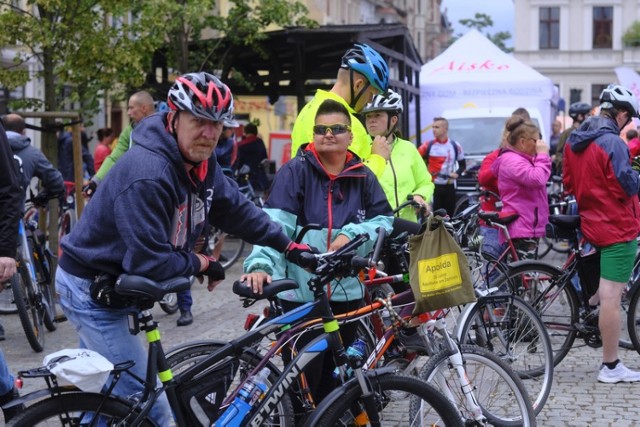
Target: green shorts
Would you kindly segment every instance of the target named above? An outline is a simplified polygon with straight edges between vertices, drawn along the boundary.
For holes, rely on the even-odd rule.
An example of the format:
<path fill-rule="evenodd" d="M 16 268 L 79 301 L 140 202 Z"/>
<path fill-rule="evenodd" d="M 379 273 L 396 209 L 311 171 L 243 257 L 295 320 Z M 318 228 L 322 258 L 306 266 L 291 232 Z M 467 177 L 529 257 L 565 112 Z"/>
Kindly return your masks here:
<path fill-rule="evenodd" d="M 600 261 L 601 275 L 604 279 L 610 280 L 615 282 L 628 283 L 632 271 L 637 249 L 637 242 L 635 239 L 631 241 L 622 243 L 617 243 L 607 247 L 601 248 L 601 257 Z"/>

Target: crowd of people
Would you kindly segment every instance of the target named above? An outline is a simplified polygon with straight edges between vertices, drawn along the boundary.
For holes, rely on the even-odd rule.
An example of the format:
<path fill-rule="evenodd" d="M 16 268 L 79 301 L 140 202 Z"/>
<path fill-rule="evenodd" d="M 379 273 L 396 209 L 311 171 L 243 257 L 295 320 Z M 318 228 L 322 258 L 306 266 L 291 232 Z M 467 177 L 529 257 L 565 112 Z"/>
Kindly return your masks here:
<path fill-rule="evenodd" d="M 212 292 L 225 277 L 225 271 L 203 243 L 208 227 L 215 226 L 255 245 L 245 262 L 243 280 L 258 293 L 273 280 L 289 276 L 305 284 L 311 273 L 298 266 L 304 253 L 339 249 L 360 233 L 368 233 L 373 241 L 361 247 L 363 254 L 370 249 L 379 226 L 391 232 L 394 216 L 418 223 L 426 211 L 443 209 L 452 216 L 456 207 L 457 181 L 465 171 L 464 141 L 450 139 L 447 117 L 435 117 L 431 126 L 434 138 L 417 146 L 403 137 L 399 130 L 405 107 L 401 95 L 389 88 L 389 69 L 383 57 L 368 45 L 356 44 L 343 54 L 332 89 L 318 91 L 297 117 L 292 132 L 292 158 L 281 167 L 271 184 L 263 167 L 268 153 L 255 123 L 243 124 L 243 137 L 238 139 L 233 96 L 226 83 L 205 71 L 178 76 L 168 93 L 166 111 L 155 112 L 153 96 L 142 90 L 130 96 L 127 111 L 131 124 L 117 138 L 112 128 L 100 128 L 93 158 L 88 148 L 89 138 L 83 133 L 83 167 L 88 181 L 83 191 L 90 201 L 74 229 L 61 242 L 62 251 L 55 279 L 60 306 L 78 334 L 81 346 L 97 351 L 114 363 L 134 359 L 133 372 L 144 378 L 148 358 L 140 341 L 129 333 L 127 316 L 135 309 L 124 299 L 99 297 L 112 291 L 116 278 L 123 273 L 141 275 L 160 282 L 176 276 L 199 276 Z M 619 312 L 621 293 L 630 276 L 640 231 L 639 178 L 630 161 L 640 150 L 637 133 L 628 133 L 629 147 L 619 136 L 621 131 L 638 113 L 638 103 L 630 90 L 614 84 L 600 94 L 600 115 L 591 117 L 592 106 L 582 103 L 571 104 L 569 112 L 574 125 L 562 133 L 557 122 L 550 141 L 543 141 L 538 127 L 521 107 L 505 123 L 502 139 L 479 167 L 478 182 L 494 196 L 484 199 L 483 210 L 497 210 L 496 200 L 499 196 L 503 211 L 518 213 L 507 229 L 519 251 L 533 253 L 545 231 L 549 213 L 546 186 L 552 173 L 562 174 L 566 192 L 576 196 L 584 236 L 601 251 L 601 285 L 589 304 L 600 306 L 599 326 L 603 336 L 602 364 L 596 379 L 606 383 L 640 381 L 640 373 L 627 369 L 618 358 Z M 25 122 L 18 114 L 8 114 L 0 131 L 3 165 L 0 169 L 0 285 L 15 273 L 16 229 L 26 190 L 36 176 L 49 195 L 63 192 L 63 180 L 73 181 L 72 135 L 67 131 L 59 132 L 59 169 L 54 168 L 24 134 Z M 342 278 L 328 289 L 333 310 L 336 314 L 352 310 L 363 304 L 363 285 L 355 278 Z M 242 196 L 225 171 L 248 165 L 254 190 L 269 193 L 262 210 Z M 319 400 L 331 390 L 334 362 L 329 356 L 310 371 L 310 390 Z M 303 286 L 278 296 L 287 312 L 314 298 Z M 0 404 L 17 395 L 0 351 Z M 191 295 L 189 291 L 178 294 L 179 327 L 193 323 Z M 489 227 L 482 228 L 486 249 L 498 252 L 505 238 Z M 167 425 L 171 416 L 167 400 L 159 399 L 150 416 L 161 425 Z M 126 397 L 140 391 L 141 385 L 124 377 L 113 392 Z M 311 222 L 322 228 L 308 233 L 300 244 L 294 241 L 300 229 Z M 342 329 L 345 347 L 356 338 L 354 326 Z M 409 195 L 416 204 L 398 210 Z M 306 334 L 304 343 L 314 339 L 313 334 Z"/>

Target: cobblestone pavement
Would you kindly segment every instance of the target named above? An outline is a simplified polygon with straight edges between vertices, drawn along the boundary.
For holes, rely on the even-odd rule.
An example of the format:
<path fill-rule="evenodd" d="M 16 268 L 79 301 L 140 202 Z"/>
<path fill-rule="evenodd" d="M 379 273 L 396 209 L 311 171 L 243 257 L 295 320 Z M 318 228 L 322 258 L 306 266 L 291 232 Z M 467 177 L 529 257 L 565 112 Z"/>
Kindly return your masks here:
<path fill-rule="evenodd" d="M 584 346 L 582 341 L 577 340 L 575 346 L 554 373 L 554 384 L 549 398 L 538 418 L 538 426 L 631 426 L 640 425 L 640 383 L 610 385 L 598 383 L 595 379 L 602 351 Z M 260 308 L 243 309 L 239 300 L 231 291 L 231 283 L 240 276 L 241 264 L 235 264 L 228 273 L 228 279 L 210 294 L 203 285 L 194 285 L 194 324 L 178 328 L 175 323 L 178 315 L 167 315 L 158 306 L 153 309 L 155 319 L 159 322 L 165 348 L 185 342 L 206 339 L 226 339 L 242 334 L 245 316 L 249 312 L 258 312 Z M 77 347 L 77 338 L 71 325 L 67 322 L 58 324 L 58 331 L 46 333 L 46 344 L 44 353 L 34 353 L 25 338 L 17 314 L 0 316 L 6 331 L 6 340 L 0 343 L 12 372 L 39 366 L 46 354 L 65 348 Z M 640 357 L 636 352 L 620 349 L 621 358 L 629 368 L 640 370 Z M 44 383 L 38 380 L 26 380 L 23 394 L 43 387 Z"/>

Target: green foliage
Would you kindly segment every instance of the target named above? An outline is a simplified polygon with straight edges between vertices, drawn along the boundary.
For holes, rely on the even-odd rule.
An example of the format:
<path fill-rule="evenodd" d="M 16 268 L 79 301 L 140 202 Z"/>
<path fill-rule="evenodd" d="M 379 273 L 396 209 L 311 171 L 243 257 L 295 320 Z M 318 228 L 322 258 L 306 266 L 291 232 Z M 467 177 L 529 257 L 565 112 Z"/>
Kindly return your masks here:
<path fill-rule="evenodd" d="M 161 44 L 157 41 L 144 36 L 147 32 L 143 21 L 127 25 L 111 25 L 111 22 L 123 22 L 128 13 L 128 2 L 113 0 L 30 0 L 26 11 L 12 6 L 13 0 L 0 1 L 0 27 L 4 29 L 0 34 L 0 45 L 15 47 L 14 68 L 5 68 L 0 73 L 0 85 L 11 88 L 17 87 L 34 78 L 43 78 L 45 86 L 44 109 L 49 110 L 60 110 L 64 102 L 81 102 L 85 111 L 89 115 L 97 110 L 99 98 L 107 91 L 117 97 L 119 88 L 128 85 L 139 85 L 143 82 L 150 53 Z M 28 73 L 25 67 L 29 59 L 35 60 L 37 66 Z"/>
<path fill-rule="evenodd" d="M 640 47 L 640 21 L 635 21 L 623 35 L 622 40 L 625 46 L 630 47 Z"/>
<path fill-rule="evenodd" d="M 483 13 L 476 13 L 473 19 L 463 19 L 459 20 L 459 23 L 464 26 L 471 29 L 475 29 L 484 34 L 491 41 L 502 50 L 507 53 L 513 52 L 513 48 L 508 48 L 506 45 L 506 41 L 512 38 L 510 32 L 501 31 L 491 35 L 488 30 L 493 27 L 494 23 L 491 17 Z M 462 34 L 458 34 L 452 38 L 450 43 L 452 43 L 462 36 Z"/>
<path fill-rule="evenodd" d="M 125 89 L 142 86 L 150 67 L 151 57 L 157 49 L 168 45 L 169 67 L 176 73 L 194 71 L 210 63 L 222 64 L 231 48 L 221 51 L 217 50 L 221 43 L 211 44 L 208 52 L 192 56 L 188 43 L 200 41 L 206 30 L 208 37 L 227 36 L 231 47 L 236 48 L 251 46 L 264 37 L 262 33 L 268 25 L 315 25 L 305 17 L 307 10 L 300 2 L 291 0 L 263 0 L 259 2 L 244 0 L 232 0 L 228 17 L 221 17 L 214 0 L 28 0 L 26 11 L 14 6 L 15 0 L 0 0 L 0 46 L 16 51 L 13 66 L 0 69 L 0 84 L 8 88 L 18 87 L 35 78 L 42 78 L 45 86 L 44 108 L 48 111 L 59 110 L 69 102 L 80 102 L 85 116 L 90 116 L 97 111 L 100 99 L 109 96 L 116 99 L 126 99 Z M 38 100 L 28 100 L 22 102 L 37 108 Z M 37 67 L 26 68 L 29 60 L 35 60 Z"/>

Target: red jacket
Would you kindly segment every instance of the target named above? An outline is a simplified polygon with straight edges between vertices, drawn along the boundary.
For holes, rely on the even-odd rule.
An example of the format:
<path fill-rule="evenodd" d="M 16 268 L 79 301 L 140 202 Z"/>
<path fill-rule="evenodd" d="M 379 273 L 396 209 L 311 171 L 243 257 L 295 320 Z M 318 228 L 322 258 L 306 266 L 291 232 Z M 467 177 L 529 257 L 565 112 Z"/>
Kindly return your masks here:
<path fill-rule="evenodd" d="M 482 162 L 478 174 L 478 182 L 483 188 L 496 194 L 499 194 L 498 185 L 498 179 L 491 170 L 491 166 L 498 157 L 501 149 L 496 149 L 487 155 Z M 496 211 L 500 210 L 496 206 L 497 198 L 490 196 L 486 197 L 483 197 L 481 203 L 481 210 L 486 211 Z"/>
<path fill-rule="evenodd" d="M 631 168 L 628 148 L 619 135 L 618 125 L 611 119 L 604 117 L 594 117 L 587 120 L 569 136 L 564 151 L 563 181 L 567 192 L 575 195 L 581 220 L 581 229 L 586 238 L 596 246 L 605 247 L 617 243 L 627 242 L 635 239 L 640 231 L 640 206 L 638 196 L 640 185 L 638 173 Z"/>

